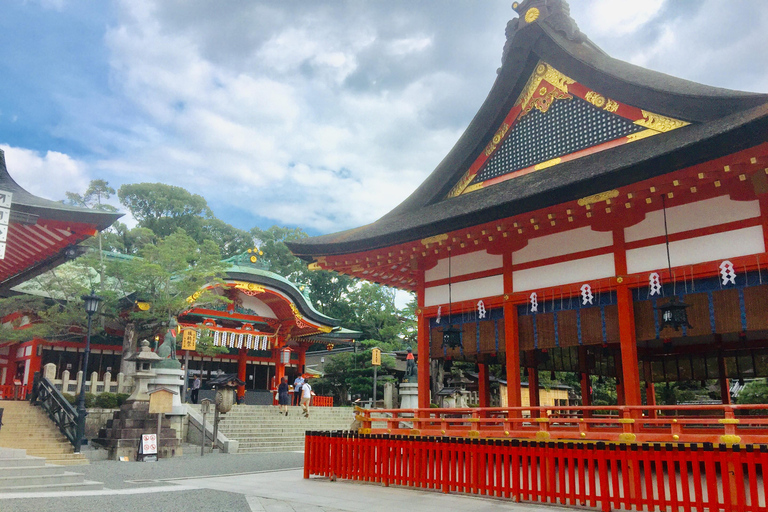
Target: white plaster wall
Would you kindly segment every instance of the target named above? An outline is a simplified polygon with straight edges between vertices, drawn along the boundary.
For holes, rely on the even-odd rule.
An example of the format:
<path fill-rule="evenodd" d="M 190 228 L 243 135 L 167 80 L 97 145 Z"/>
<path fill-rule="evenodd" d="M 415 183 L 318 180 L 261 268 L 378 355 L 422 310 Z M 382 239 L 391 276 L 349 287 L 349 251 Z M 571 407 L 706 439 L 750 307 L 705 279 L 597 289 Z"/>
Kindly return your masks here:
<path fill-rule="evenodd" d="M 464 275 L 487 270 L 500 269 L 503 265 L 503 259 L 501 255 L 493 255 L 485 250 L 451 257 L 451 277 Z M 448 258 L 438 260 L 437 265 L 425 272 L 425 282 L 428 282 L 448 278 Z"/>
<path fill-rule="evenodd" d="M 258 316 L 261 316 L 267 318 L 277 318 L 275 314 L 265 303 L 258 299 L 254 297 L 243 294 L 239 294 L 242 300 L 242 304 L 244 308 L 250 309 L 256 312 Z"/>
<path fill-rule="evenodd" d="M 469 300 L 501 295 L 503 294 L 503 276 L 499 275 L 451 284 L 451 301 L 456 302 L 465 300 Z M 425 306 L 431 306 L 449 303 L 449 298 L 448 285 L 440 285 L 442 286 L 429 287 L 425 288 Z"/>
<path fill-rule="evenodd" d="M 765 244 L 761 226 L 756 226 L 723 233 L 714 234 L 685 240 L 670 242 L 670 259 L 673 267 L 713 261 L 765 252 Z M 627 251 L 627 260 L 628 274 L 667 268 L 668 264 L 665 244 L 660 244 Z"/>
<path fill-rule="evenodd" d="M 718 225 L 736 221 L 759 217 L 760 213 L 759 201 L 733 201 L 727 195 L 674 207 L 667 208 L 667 223 L 669 233 L 676 233 Z M 664 227 L 663 210 L 648 213 L 644 220 L 637 224 L 625 229 L 625 240 L 629 242 L 664 235 Z"/>
<path fill-rule="evenodd" d="M 598 248 L 611 246 L 613 242 L 612 233 L 593 231 L 589 226 L 578 229 L 531 239 L 526 247 L 513 253 L 512 260 L 514 264 L 524 263 Z"/>
<path fill-rule="evenodd" d="M 574 283 L 582 283 L 615 275 L 614 254 L 607 254 L 528 269 L 513 272 L 513 288 L 515 292 L 532 290 Z"/>

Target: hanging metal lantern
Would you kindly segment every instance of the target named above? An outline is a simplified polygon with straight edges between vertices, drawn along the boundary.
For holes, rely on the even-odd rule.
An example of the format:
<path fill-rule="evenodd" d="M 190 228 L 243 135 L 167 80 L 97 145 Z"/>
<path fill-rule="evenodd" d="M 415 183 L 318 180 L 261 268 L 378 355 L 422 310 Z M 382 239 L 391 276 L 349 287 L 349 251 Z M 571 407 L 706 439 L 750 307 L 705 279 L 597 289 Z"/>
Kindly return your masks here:
<path fill-rule="evenodd" d="M 693 328 L 688 322 L 686 308 L 690 305 L 678 301 L 676 296 L 672 296 L 671 300 L 667 303 L 656 308 L 657 310 L 661 311 L 661 318 L 662 320 L 661 329 L 668 327 L 678 330 L 682 327 Z"/>
<path fill-rule="evenodd" d="M 461 329 L 453 325 L 449 325 L 451 326 L 446 327 L 441 330 L 443 336 L 443 340 L 442 345 L 451 348 L 457 348 L 461 346 Z"/>

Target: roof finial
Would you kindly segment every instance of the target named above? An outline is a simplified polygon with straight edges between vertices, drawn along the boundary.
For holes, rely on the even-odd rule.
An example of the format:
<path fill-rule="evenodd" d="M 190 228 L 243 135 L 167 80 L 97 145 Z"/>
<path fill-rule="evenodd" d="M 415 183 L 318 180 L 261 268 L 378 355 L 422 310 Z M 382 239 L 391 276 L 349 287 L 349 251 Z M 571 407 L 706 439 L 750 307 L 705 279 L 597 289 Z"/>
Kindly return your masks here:
<path fill-rule="evenodd" d="M 512 9 L 519 14 L 521 18 L 514 18 L 508 22 L 506 29 L 507 41 L 505 45 L 502 63 L 506 58 L 507 52 L 516 33 L 526 26 L 535 22 L 544 23 L 570 40 L 576 42 L 582 42 L 586 40 L 585 36 L 580 32 L 576 22 L 570 17 L 570 8 L 566 0 L 525 0 L 521 2 L 515 1 L 512 5 Z"/>

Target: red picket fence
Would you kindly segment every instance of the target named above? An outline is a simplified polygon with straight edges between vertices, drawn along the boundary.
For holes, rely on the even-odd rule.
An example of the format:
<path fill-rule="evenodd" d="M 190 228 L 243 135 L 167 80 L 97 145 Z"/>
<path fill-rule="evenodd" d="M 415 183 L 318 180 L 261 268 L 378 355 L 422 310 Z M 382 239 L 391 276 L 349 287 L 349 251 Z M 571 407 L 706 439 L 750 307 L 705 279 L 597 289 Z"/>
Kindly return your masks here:
<path fill-rule="evenodd" d="M 333 396 L 316 396 L 318 395 L 312 397 L 311 405 L 315 407 L 333 407 Z"/>
<path fill-rule="evenodd" d="M 5 385 L 0 385 L 0 400 L 25 400 L 27 394 L 30 390 L 27 386 Z"/>
<path fill-rule="evenodd" d="M 678 510 L 751 512 L 768 511 L 768 491 L 763 484 L 763 476 L 768 469 L 768 446 L 764 446 L 656 444 L 607 444 L 603 442 L 541 442 L 520 440 L 361 434 L 349 432 L 306 432 L 304 478 L 314 475 L 435 490 L 483 495 L 522 501 L 593 507 L 606 511 L 619 508 L 641 510 Z"/>

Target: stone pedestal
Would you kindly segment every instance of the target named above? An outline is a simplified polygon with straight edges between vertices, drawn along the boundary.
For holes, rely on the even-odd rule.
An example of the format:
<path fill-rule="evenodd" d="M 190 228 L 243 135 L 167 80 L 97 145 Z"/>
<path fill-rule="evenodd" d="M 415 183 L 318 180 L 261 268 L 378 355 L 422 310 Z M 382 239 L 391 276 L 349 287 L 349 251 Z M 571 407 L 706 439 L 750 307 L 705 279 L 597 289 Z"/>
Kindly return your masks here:
<path fill-rule="evenodd" d="M 418 408 L 418 383 L 402 382 L 399 387 L 400 403 L 400 409 L 414 409 Z"/>
<path fill-rule="evenodd" d="M 134 386 L 132 394 L 126 399 L 126 403 L 132 403 L 137 401 L 148 402 L 150 398 L 148 394 L 149 389 L 148 387 L 149 383 L 155 376 L 154 371 L 138 371 L 133 374 Z"/>
<path fill-rule="evenodd" d="M 165 414 L 168 416 L 186 416 L 186 408 L 181 401 L 181 397 L 184 374 L 184 370 L 179 369 L 161 368 L 154 368 L 154 377 L 148 382 L 148 391 L 161 388 L 166 388 L 177 393 L 173 395 L 172 412 Z"/>
<path fill-rule="evenodd" d="M 135 461 L 142 434 L 148 434 L 157 433 L 157 414 L 149 414 L 149 401 L 135 401 L 121 406 L 120 411 L 114 413 L 113 419 L 107 421 L 106 428 L 100 429 L 98 438 L 93 441 L 103 446 L 109 451 L 109 459 L 118 460 L 122 457 L 126 457 L 131 461 Z M 171 418 L 164 417 L 161 421 L 161 428 L 158 446 L 158 458 L 167 458 L 182 455 L 182 447 L 175 430 L 171 426 Z"/>

